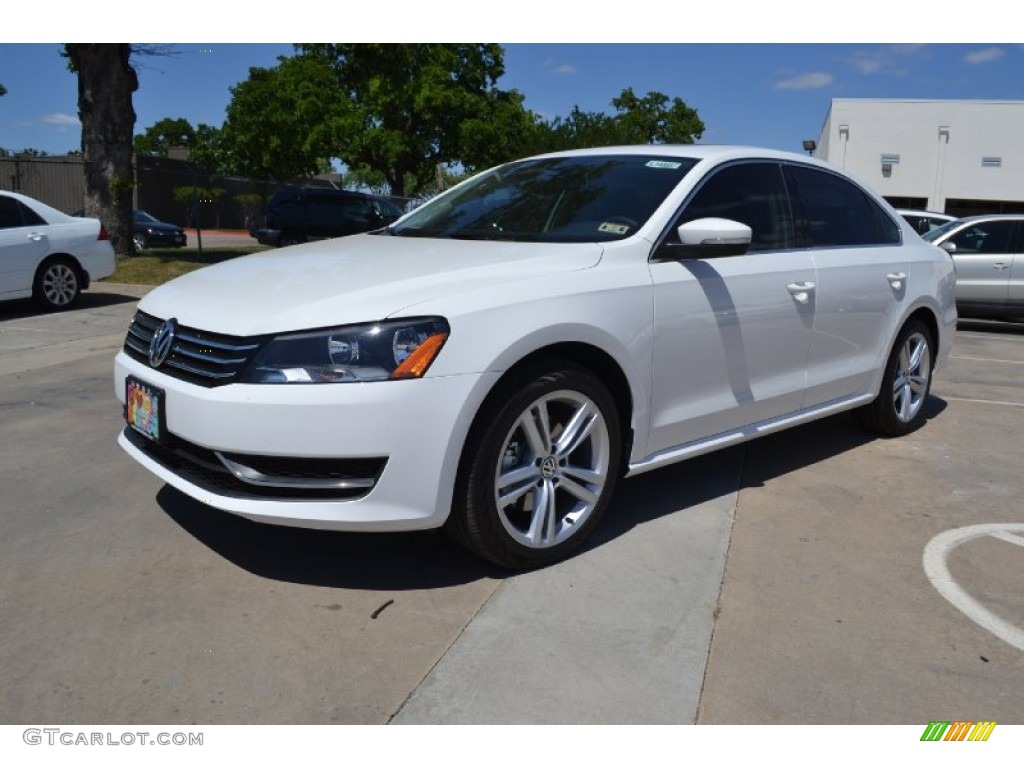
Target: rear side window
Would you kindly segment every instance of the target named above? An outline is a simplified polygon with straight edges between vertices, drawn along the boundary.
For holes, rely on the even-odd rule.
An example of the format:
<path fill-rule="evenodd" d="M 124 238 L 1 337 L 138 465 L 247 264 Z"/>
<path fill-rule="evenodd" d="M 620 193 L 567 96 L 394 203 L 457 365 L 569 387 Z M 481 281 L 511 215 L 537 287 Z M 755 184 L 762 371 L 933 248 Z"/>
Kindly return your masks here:
<path fill-rule="evenodd" d="M 16 199 L 0 195 L 0 229 L 13 228 L 27 226 L 45 225 L 46 223 L 40 216 Z"/>
<path fill-rule="evenodd" d="M 898 244 L 900 240 L 900 228 L 864 191 L 848 180 L 829 172 L 803 166 L 786 166 L 786 180 L 794 199 L 798 245 L 807 248 Z"/>
<path fill-rule="evenodd" d="M 715 172 L 703 184 L 685 207 L 673 230 L 683 223 L 703 218 L 722 218 L 741 222 L 752 229 L 751 251 L 794 248 L 795 242 L 790 204 L 779 163 L 762 162 L 733 164 Z"/>

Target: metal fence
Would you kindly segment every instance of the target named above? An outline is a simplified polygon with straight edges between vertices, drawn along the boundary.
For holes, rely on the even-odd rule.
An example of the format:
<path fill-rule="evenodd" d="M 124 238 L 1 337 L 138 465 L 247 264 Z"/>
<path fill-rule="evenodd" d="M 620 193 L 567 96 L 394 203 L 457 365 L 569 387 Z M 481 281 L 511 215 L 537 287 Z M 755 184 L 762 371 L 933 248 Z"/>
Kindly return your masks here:
<path fill-rule="evenodd" d="M 160 220 L 188 227 L 200 226 L 205 229 L 247 229 L 251 219 L 261 213 L 263 205 L 278 188 L 295 185 L 332 187 L 336 185 L 327 178 L 303 179 L 288 183 L 258 182 L 246 178 L 206 174 L 185 160 L 137 155 L 135 161 L 134 207 L 145 210 Z M 0 157 L 0 189 L 20 192 L 72 215 L 84 209 L 85 188 L 82 157 L 72 155 L 57 157 Z M 419 199 L 391 197 L 402 210 L 409 210 L 423 201 Z"/>
<path fill-rule="evenodd" d="M 85 189 L 82 157 L 78 156 L 60 157 L 0 157 L 0 189 L 23 193 L 66 213 L 73 213 L 83 208 Z"/>

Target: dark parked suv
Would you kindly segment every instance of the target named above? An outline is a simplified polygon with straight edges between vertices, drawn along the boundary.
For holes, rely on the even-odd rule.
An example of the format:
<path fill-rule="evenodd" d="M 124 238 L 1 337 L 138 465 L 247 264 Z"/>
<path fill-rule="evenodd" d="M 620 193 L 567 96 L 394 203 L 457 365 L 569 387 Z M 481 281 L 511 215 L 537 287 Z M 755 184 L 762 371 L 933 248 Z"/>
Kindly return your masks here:
<path fill-rule="evenodd" d="M 288 188 L 277 192 L 268 204 L 263 219 L 249 231 L 262 245 L 285 246 L 318 239 L 344 236 L 368 231 L 386 226 L 401 216 L 401 211 L 386 199 L 356 192 L 330 189 Z"/>

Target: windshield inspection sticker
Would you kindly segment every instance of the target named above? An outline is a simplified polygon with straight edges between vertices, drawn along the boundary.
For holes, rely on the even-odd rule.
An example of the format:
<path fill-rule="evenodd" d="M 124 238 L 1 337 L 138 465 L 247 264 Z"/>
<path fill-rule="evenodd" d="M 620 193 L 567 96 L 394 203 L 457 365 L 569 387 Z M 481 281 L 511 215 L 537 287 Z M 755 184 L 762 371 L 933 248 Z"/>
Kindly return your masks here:
<path fill-rule="evenodd" d="M 677 169 L 681 167 L 681 163 L 672 161 L 654 160 L 646 162 L 646 167 L 662 169 Z"/>
<path fill-rule="evenodd" d="M 609 222 L 605 222 L 599 225 L 598 229 L 600 232 L 621 235 L 626 234 L 630 228 L 628 225 Z"/>

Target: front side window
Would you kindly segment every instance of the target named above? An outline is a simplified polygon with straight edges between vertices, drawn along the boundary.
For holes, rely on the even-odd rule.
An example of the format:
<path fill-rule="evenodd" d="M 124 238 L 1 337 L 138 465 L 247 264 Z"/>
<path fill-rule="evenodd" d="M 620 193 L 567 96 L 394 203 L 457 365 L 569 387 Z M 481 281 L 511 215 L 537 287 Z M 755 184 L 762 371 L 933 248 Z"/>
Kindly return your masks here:
<path fill-rule="evenodd" d="M 989 221 L 970 225 L 950 237 L 947 242 L 955 243 L 958 254 L 1006 254 L 1013 253 L 1013 233 L 1016 222 L 1010 221 Z"/>
<path fill-rule="evenodd" d="M 489 170 L 449 194 L 421 206 L 402 223 L 388 230 L 392 235 L 477 240 L 502 240 L 532 242 L 591 242 L 623 239 L 638 231 L 697 161 L 690 158 L 649 155 L 595 155 L 531 159 Z"/>
<path fill-rule="evenodd" d="M 684 223 L 703 218 L 723 218 L 740 222 L 751 228 L 750 251 L 785 249 L 794 247 L 793 226 L 788 196 L 779 164 L 771 162 L 752 162 L 728 166 L 716 172 L 702 185 L 684 208 L 680 217 L 675 223 L 670 239 L 675 238 L 675 228 Z"/>
<path fill-rule="evenodd" d="M 786 180 L 795 201 L 798 243 L 801 247 L 814 248 L 842 246 L 881 245 L 899 244 L 900 232 L 898 225 L 856 185 L 838 175 L 814 168 L 792 165 L 786 167 Z"/>

